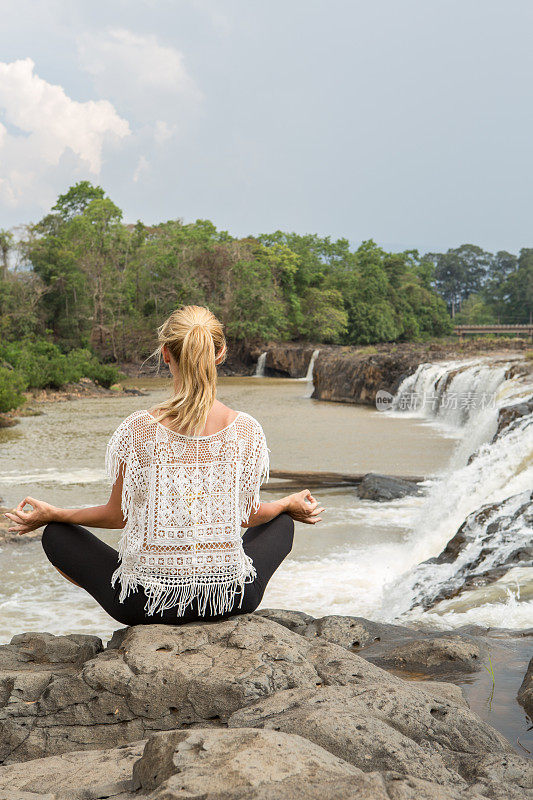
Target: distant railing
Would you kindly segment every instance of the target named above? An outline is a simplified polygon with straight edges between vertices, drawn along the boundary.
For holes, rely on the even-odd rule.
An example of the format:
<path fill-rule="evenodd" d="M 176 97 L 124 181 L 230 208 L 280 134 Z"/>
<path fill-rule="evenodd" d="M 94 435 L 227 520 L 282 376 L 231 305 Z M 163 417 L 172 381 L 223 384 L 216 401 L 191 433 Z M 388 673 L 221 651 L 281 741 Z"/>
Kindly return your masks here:
<path fill-rule="evenodd" d="M 533 341 L 533 324 L 519 324 L 509 325 L 501 324 L 495 324 L 491 325 L 459 325 L 455 327 L 454 332 L 462 341 L 463 335 L 475 335 L 491 333 L 500 334 L 504 334 L 511 333 L 528 335 L 531 341 Z"/>

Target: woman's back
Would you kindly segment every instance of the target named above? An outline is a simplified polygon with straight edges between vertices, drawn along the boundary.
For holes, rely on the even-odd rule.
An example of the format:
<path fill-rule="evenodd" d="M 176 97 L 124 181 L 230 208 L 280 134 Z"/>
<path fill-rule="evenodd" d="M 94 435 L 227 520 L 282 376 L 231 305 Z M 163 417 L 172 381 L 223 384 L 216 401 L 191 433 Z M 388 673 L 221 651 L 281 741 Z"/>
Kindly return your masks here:
<path fill-rule="evenodd" d="M 133 413 L 119 426 L 109 441 L 106 456 L 106 469 L 112 481 L 116 480 L 123 465 L 122 510 L 126 523 L 120 546 L 121 563 L 115 573 L 114 580 L 121 579 L 121 600 L 140 583 L 149 598 L 147 613 L 161 612 L 170 607 L 176 607 L 178 615 L 196 597 L 201 614 L 209 606 L 210 613 L 219 614 L 229 610 L 234 594 L 255 576 L 253 565 L 244 552 L 241 539 L 241 525 L 259 505 L 259 487 L 268 474 L 268 450 L 261 425 L 247 413 L 239 412 L 230 424 L 215 433 L 203 436 L 189 436 L 179 433 L 160 423 L 146 409 Z"/>

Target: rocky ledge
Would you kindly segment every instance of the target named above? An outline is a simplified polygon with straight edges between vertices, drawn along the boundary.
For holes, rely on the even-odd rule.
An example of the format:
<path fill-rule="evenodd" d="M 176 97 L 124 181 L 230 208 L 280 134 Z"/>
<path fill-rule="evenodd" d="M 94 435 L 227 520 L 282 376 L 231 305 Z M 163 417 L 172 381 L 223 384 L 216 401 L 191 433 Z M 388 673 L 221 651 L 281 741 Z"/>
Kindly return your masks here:
<path fill-rule="evenodd" d="M 327 617 L 317 620 L 299 612 L 267 610 L 219 622 L 176 626 L 151 625 L 117 630 L 105 650 L 97 637 L 78 635 L 22 634 L 0 649 L 0 800 L 51 800 L 113 798 L 120 800 L 170 800 L 187 797 L 205 800 L 316 800 L 364 798 L 368 800 L 524 800 L 533 796 L 533 766 L 499 733 L 471 712 L 458 686 L 440 681 L 409 682 L 362 657 L 376 647 L 373 660 L 386 663 L 426 665 L 426 676 L 442 674 L 442 664 L 454 664 L 465 670 L 478 669 L 484 656 L 476 636 L 416 633 L 400 626 L 380 625 L 356 617 Z"/>

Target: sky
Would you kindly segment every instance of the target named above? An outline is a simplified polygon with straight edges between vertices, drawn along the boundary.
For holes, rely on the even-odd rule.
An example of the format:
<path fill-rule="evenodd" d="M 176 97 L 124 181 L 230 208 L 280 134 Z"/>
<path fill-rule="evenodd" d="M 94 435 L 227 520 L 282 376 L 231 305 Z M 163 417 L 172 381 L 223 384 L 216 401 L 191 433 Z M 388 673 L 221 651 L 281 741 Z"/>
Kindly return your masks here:
<path fill-rule="evenodd" d="M 533 3 L 529 0 L 125 0 L 3 0 L 0 39 L 0 228 L 39 220 L 71 184 L 86 179 L 102 186 L 124 213 L 125 222 L 208 219 L 237 236 L 281 230 L 344 237 L 355 243 L 371 238 L 387 249 L 443 250 L 466 243 L 515 252 L 533 242 Z"/>

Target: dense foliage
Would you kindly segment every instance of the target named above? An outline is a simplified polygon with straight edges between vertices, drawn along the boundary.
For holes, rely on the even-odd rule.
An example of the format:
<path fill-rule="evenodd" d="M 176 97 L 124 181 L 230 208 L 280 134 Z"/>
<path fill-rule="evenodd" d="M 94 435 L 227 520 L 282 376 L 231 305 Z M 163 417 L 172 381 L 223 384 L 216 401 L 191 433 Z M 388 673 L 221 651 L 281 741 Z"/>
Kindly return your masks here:
<path fill-rule="evenodd" d="M 353 251 L 347 240 L 280 232 L 238 239 L 203 219 L 187 225 L 178 219 L 153 226 L 123 224 L 121 211 L 100 188 L 83 181 L 59 197 L 53 209 L 16 244 L 6 231 L 0 239 L 0 256 L 5 266 L 1 282 L 0 333 L 5 341 L 19 340 L 29 336 L 51 337 L 65 353 L 75 348 L 90 349 L 106 362 L 144 358 L 153 350 L 155 329 L 172 310 L 182 303 L 206 304 L 222 319 L 231 340 L 251 343 L 270 339 L 287 340 L 308 339 L 323 342 L 363 344 L 443 335 L 450 331 L 451 322 L 444 303 L 432 285 L 432 265 L 413 251 L 395 254 L 388 253 L 369 240 Z"/>
<path fill-rule="evenodd" d="M 427 339 L 451 333 L 454 323 L 530 322 L 533 314 L 533 249 L 524 249 L 516 256 L 502 250 L 493 255 L 473 245 L 463 245 L 443 253 L 387 252 L 370 240 L 353 249 L 347 240 L 280 232 L 238 239 L 204 219 L 188 224 L 176 219 L 153 226 L 123 224 L 121 211 L 106 195 L 102 188 L 83 181 L 70 188 L 40 222 L 25 229 L 22 235 L 0 229 L 0 411 L 19 402 L 24 388 L 57 387 L 86 375 L 107 386 L 116 381 L 119 372 L 108 363 L 146 358 L 153 349 L 156 327 L 181 303 L 207 304 L 223 322 L 230 340 L 249 344 L 275 340 L 309 340 L 328 343 L 359 344 Z"/>
<path fill-rule="evenodd" d="M 435 271 L 435 287 L 446 301 L 455 323 L 484 324 L 525 324 L 533 322 L 533 248 L 523 248 L 517 256 L 505 251 L 498 251 L 495 255 L 476 246 L 467 244 L 443 253 L 428 253 L 424 259 L 433 264 Z"/>
<path fill-rule="evenodd" d="M 116 382 L 119 376 L 119 370 L 113 365 L 100 363 L 94 354 L 86 349 L 75 349 L 65 354 L 54 343 L 42 339 L 28 340 L 0 344 L 0 359 L 9 364 L 17 374 L 21 376 L 24 382 L 24 388 L 59 388 L 67 383 L 79 381 L 83 377 L 87 377 L 106 387 Z"/>

